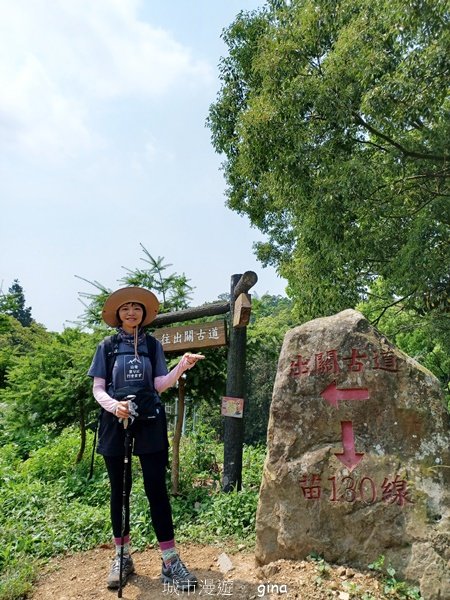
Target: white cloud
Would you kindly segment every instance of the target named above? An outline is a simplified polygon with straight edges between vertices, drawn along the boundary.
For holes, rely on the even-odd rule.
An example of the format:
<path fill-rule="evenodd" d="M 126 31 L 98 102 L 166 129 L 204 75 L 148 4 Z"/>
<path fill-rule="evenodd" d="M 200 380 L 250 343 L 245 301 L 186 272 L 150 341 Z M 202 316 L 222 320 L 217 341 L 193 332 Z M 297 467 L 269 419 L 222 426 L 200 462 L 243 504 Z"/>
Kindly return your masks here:
<path fill-rule="evenodd" d="M 161 150 L 159 150 L 156 140 L 152 138 L 146 141 L 140 150 L 142 151 L 133 153 L 131 160 L 131 168 L 138 173 L 143 174 L 146 170 L 150 164 L 154 163 L 158 157 L 161 157 Z"/>
<path fill-rule="evenodd" d="M 212 70 L 206 62 L 195 59 L 188 48 L 181 45 L 167 32 L 141 20 L 138 13 L 140 3 L 132 0 L 13 0 L 0 0 L 0 133 L 1 144 L 15 147 L 38 155 L 66 157 L 97 147 L 100 142 L 99 135 L 95 128 L 95 112 L 107 108 L 109 101 L 158 98 L 182 86 L 206 86 L 212 81 Z"/>
<path fill-rule="evenodd" d="M 85 120 L 85 108 L 75 97 L 63 94 L 56 81 L 51 79 L 43 66 L 36 57 L 31 54 L 25 57 L 20 69 L 6 77 L 0 75 L 0 82 L 3 92 L 0 98 L 0 128 L 7 131 L 7 135 L 3 142 L 38 156 L 64 155 L 93 145 L 96 136 L 88 130 Z"/>

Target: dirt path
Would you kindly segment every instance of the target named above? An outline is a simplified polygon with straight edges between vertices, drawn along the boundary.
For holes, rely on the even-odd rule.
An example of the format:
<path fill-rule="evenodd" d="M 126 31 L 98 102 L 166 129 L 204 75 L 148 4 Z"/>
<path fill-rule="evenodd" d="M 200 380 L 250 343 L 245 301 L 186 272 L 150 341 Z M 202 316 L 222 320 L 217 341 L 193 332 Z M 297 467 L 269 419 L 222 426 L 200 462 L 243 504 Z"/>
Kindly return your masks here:
<path fill-rule="evenodd" d="M 140 553 L 134 552 L 133 557 L 137 572 L 129 580 L 123 591 L 123 600 L 158 600 L 183 597 L 214 598 L 241 600 L 252 600 L 258 598 L 274 599 L 323 600 L 327 599 L 347 600 L 356 599 L 379 600 L 387 597 L 382 592 L 382 584 L 370 573 L 363 573 L 343 567 L 333 567 L 313 561 L 292 561 L 280 560 L 260 568 L 256 567 L 253 554 L 248 551 L 229 552 L 214 546 L 180 544 L 180 554 L 189 567 L 198 576 L 199 586 L 195 592 L 177 592 L 159 580 L 161 563 L 158 551 L 153 549 Z M 111 600 L 117 597 L 117 591 L 107 590 L 105 583 L 111 562 L 112 552 L 111 547 L 102 547 L 88 552 L 53 560 L 41 575 L 30 596 L 31 600 Z"/>

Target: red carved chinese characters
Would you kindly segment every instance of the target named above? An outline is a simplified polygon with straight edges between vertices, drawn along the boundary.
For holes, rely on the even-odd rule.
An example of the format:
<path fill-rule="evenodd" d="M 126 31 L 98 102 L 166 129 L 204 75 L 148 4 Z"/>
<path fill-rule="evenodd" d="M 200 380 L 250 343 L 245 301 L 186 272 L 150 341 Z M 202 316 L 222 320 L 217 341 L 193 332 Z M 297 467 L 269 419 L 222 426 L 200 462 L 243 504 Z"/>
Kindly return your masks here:
<path fill-rule="evenodd" d="M 311 474 L 304 474 L 300 477 L 299 482 L 305 500 L 309 501 L 324 498 L 323 492 L 329 492 L 329 502 L 346 502 L 351 503 L 359 501 L 368 505 L 380 500 L 387 504 L 396 504 L 403 508 L 406 503 L 413 504 L 408 487 L 408 482 L 400 478 L 398 474 L 391 481 L 386 477 L 378 489 L 373 479 L 369 476 L 365 475 L 360 478 L 356 478 L 352 476 L 344 476 L 339 480 L 334 476 L 327 479 L 330 483 L 331 489 L 324 489 L 322 485 L 321 475 L 317 473 Z"/>
<path fill-rule="evenodd" d="M 290 366 L 291 369 L 290 374 L 291 376 L 295 377 L 303 375 L 310 375 L 309 364 L 309 359 L 304 360 L 302 355 L 297 355 L 296 359 L 292 360 Z"/>
<path fill-rule="evenodd" d="M 374 364 L 373 368 L 394 372 L 398 372 L 399 369 L 397 365 L 397 357 L 391 352 L 374 352 L 373 354 Z"/>
<path fill-rule="evenodd" d="M 308 477 L 308 475 L 304 475 L 300 480 L 300 484 L 304 497 L 309 500 L 312 499 L 319 499 L 321 495 L 321 487 L 320 483 L 321 479 L 319 474 L 313 474 Z"/>
<path fill-rule="evenodd" d="M 315 365 L 314 370 L 315 374 L 328 374 L 326 373 L 338 374 L 340 370 L 338 362 L 337 350 L 331 350 L 329 351 L 315 354 Z"/>
<path fill-rule="evenodd" d="M 352 348 L 350 354 L 346 356 L 340 356 L 336 349 L 328 349 L 314 354 L 312 358 L 300 354 L 290 361 L 290 376 L 297 377 L 328 374 L 338 374 L 344 372 L 361 372 L 367 369 L 382 370 L 394 373 L 398 372 L 399 368 L 397 356 L 391 351 L 381 351 L 377 350 Z"/>
<path fill-rule="evenodd" d="M 343 358 L 343 361 L 347 363 L 347 369 L 351 371 L 358 372 L 362 371 L 364 369 L 365 363 L 360 360 L 361 359 L 366 360 L 369 356 L 365 353 L 359 353 L 357 349 L 352 348 L 351 355 Z"/>
<path fill-rule="evenodd" d="M 392 482 L 385 478 L 381 486 L 383 491 L 383 501 L 391 504 L 395 503 L 402 507 L 403 507 L 406 502 L 413 503 L 408 496 L 409 492 L 407 488 L 407 482 L 404 480 L 400 480 L 397 474 Z"/>

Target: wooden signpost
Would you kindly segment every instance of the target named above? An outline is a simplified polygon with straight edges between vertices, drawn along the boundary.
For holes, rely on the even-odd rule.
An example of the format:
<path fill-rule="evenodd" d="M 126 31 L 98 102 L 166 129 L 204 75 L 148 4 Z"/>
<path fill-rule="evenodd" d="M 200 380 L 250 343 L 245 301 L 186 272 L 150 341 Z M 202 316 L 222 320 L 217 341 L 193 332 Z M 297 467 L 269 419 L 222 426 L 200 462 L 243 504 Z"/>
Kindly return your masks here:
<path fill-rule="evenodd" d="M 248 292 L 258 279 L 254 271 L 248 271 L 243 274 L 236 274 L 231 277 L 231 285 L 230 302 L 215 303 L 195 308 L 186 309 L 170 313 L 164 313 L 156 317 L 151 326 L 155 328 L 152 335 L 161 341 L 165 352 L 183 352 L 187 350 L 201 350 L 202 348 L 228 345 L 228 356 L 226 394 L 222 401 L 222 412 L 224 420 L 224 469 L 222 487 L 223 491 L 228 492 L 242 489 L 242 465 L 243 449 L 245 400 L 246 342 L 246 330 L 250 319 L 251 307 L 251 298 Z M 225 320 L 172 327 L 164 327 L 174 323 L 229 313 L 229 329 L 228 336 Z"/>
<path fill-rule="evenodd" d="M 229 399 L 233 398 L 237 401 L 242 399 L 244 405 L 243 410 L 245 414 L 245 389 L 247 324 L 250 316 L 248 291 L 257 281 L 256 273 L 249 271 L 242 274 L 236 274 L 231 277 L 230 301 L 230 323 L 231 323 L 229 335 L 230 339 L 229 344 L 227 371 L 226 396 Z M 224 416 L 224 468 L 222 486 L 223 491 L 228 492 L 242 489 L 242 471 L 244 428 L 244 418 L 237 418 L 233 416 Z M 235 311 L 240 315 L 235 320 Z M 234 311 L 237 303 L 238 309 Z"/>
<path fill-rule="evenodd" d="M 179 326 L 162 328 L 154 331 L 153 336 L 161 342 L 165 353 L 176 352 L 180 352 L 188 350 L 200 350 L 204 348 L 218 347 L 227 345 L 227 338 L 226 323 L 223 318 L 222 320 L 211 322 L 203 322 L 199 324 L 190 324 L 186 326 Z"/>

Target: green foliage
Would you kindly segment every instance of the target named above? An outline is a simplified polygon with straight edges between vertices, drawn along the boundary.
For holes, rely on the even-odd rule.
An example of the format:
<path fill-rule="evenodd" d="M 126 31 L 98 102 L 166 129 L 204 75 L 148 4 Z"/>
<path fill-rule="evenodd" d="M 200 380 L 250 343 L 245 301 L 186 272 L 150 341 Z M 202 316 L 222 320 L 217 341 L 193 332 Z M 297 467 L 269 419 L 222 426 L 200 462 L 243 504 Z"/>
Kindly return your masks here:
<path fill-rule="evenodd" d="M 190 299 L 190 293 L 193 289 L 189 282 L 185 274 L 167 273 L 167 269 L 173 265 L 164 263 L 164 257 L 154 258 L 144 246 L 140 244 L 145 257 L 141 259 L 147 266 L 143 269 L 127 269 L 127 275 L 120 281 L 126 285 L 132 285 L 149 288 L 154 291 L 161 303 L 161 312 L 179 310 L 187 307 Z"/>
<path fill-rule="evenodd" d="M 384 555 L 380 555 L 374 562 L 369 564 L 368 568 L 375 571 L 381 572 L 383 568 L 385 559 Z"/>
<path fill-rule="evenodd" d="M 247 329 L 246 375 L 246 398 L 244 443 L 249 444 L 260 444 L 266 441 L 269 411 L 279 355 L 286 331 L 297 324 L 292 309 L 292 303 L 288 298 L 266 294 L 259 298 L 257 295 L 252 296 L 252 308 L 250 325 Z M 205 351 L 206 360 L 198 363 L 194 370 L 188 372 L 187 385 L 192 386 L 192 376 L 203 382 L 202 394 L 195 395 L 196 423 L 205 423 L 218 433 L 222 431 L 222 419 L 218 400 L 225 394 L 226 380 L 226 352 L 223 348 Z M 213 360 L 213 372 L 209 364 Z"/>
<path fill-rule="evenodd" d="M 292 302 L 286 298 L 266 294 L 259 298 L 252 298 L 252 311 L 251 322 L 247 332 L 247 403 L 245 415 L 245 442 L 250 444 L 257 443 L 264 443 L 266 439 L 268 418 L 274 382 L 276 374 L 279 355 L 285 333 L 296 324 L 292 309 Z"/>
<path fill-rule="evenodd" d="M 32 581 L 38 574 L 38 570 L 40 565 L 39 561 L 21 556 L 16 559 L 13 559 L 5 571 L 0 578 L 0 600 L 21 600 L 27 597 L 27 595 L 32 589 Z"/>
<path fill-rule="evenodd" d="M 427 314 L 420 314 L 408 308 L 408 304 L 395 297 L 392 290 L 383 278 L 378 278 L 372 285 L 365 301 L 360 303 L 357 307 L 372 323 L 396 345 L 407 354 L 427 368 L 440 380 L 443 390 L 447 397 L 448 405 L 450 410 L 450 331 L 446 322 L 447 317 Z"/>
<path fill-rule="evenodd" d="M 19 450 L 17 444 L 10 443 L 2 446 L 0 454 L 0 487 L 4 482 L 13 477 L 18 467 L 21 463 L 21 460 L 17 450 Z"/>
<path fill-rule="evenodd" d="M 197 362 L 195 367 L 185 373 L 186 379 L 186 396 L 197 405 L 203 400 L 207 403 L 209 407 L 218 405 L 219 398 L 225 393 L 227 366 L 227 348 L 206 348 L 201 351 L 205 359 Z M 178 395 L 178 389 L 175 387 L 165 391 L 162 397 L 165 402 L 169 399 L 175 399 Z M 175 366 L 180 360 L 180 356 L 167 354 L 166 358 L 169 370 Z"/>
<path fill-rule="evenodd" d="M 419 589 L 415 586 L 412 586 L 405 582 L 397 580 L 395 569 L 389 565 L 385 566 L 385 555 L 380 555 L 375 562 L 368 565 L 369 569 L 377 571 L 383 574 L 383 590 L 386 595 L 393 598 L 409 600 L 420 600 L 421 596 Z"/>
<path fill-rule="evenodd" d="M 98 468 L 92 482 L 87 482 L 88 459 L 75 466 L 74 459 L 79 441 L 78 433 L 74 430 L 67 430 L 58 440 L 53 440 L 49 446 L 35 451 L 29 459 L 22 461 L 19 453 L 20 447 L 10 444 L 0 448 L 0 600 L 14 600 L 24 597 L 42 560 L 61 553 L 88 549 L 109 539 L 110 534 L 108 502 L 109 488 L 102 471 Z"/>
<path fill-rule="evenodd" d="M 25 479 L 23 481 L 3 486 L 0 507 L 6 518 L 2 517 L 0 523 L 2 527 L 0 557 L 0 566 L 7 564 L 16 556 L 22 554 L 43 558 L 69 551 L 83 550 L 103 541 L 108 530 L 107 513 L 103 508 L 92 507 L 71 498 L 67 498 L 64 485 L 56 483 L 50 486 L 44 482 Z"/>
<path fill-rule="evenodd" d="M 317 575 L 314 580 L 317 585 L 322 584 L 323 580 L 329 576 L 330 569 L 328 564 L 322 556 L 313 550 L 307 557 L 307 561 L 308 560 L 315 563 Z"/>
<path fill-rule="evenodd" d="M 254 537 L 255 516 L 258 498 L 254 491 L 247 491 L 243 490 L 239 492 L 223 493 L 215 495 L 212 503 L 199 512 L 198 518 L 200 522 L 208 528 L 209 533 L 217 537 L 228 537 L 235 536 L 245 539 L 249 537 Z"/>
<path fill-rule="evenodd" d="M 56 438 L 49 440 L 46 446 L 33 450 L 28 458 L 22 463 L 21 470 L 22 475 L 33 480 L 37 479 L 47 482 L 53 482 L 58 480 L 62 477 L 67 478 L 74 467 L 78 450 L 78 445 L 76 437 L 71 429 L 67 429 Z"/>
<path fill-rule="evenodd" d="M 38 343 L 44 343 L 50 339 L 53 335 L 46 331 L 44 327 L 34 322 L 29 326 L 25 328 L 15 317 L 0 312 L 0 388 L 5 386 L 6 373 L 10 367 L 12 367 L 17 357 L 32 353 Z"/>
<path fill-rule="evenodd" d="M 289 2 L 271 0 L 259 11 L 240 13 L 223 35 L 229 53 L 221 62 L 222 89 L 210 110 L 208 121 L 215 149 L 225 155 L 224 169 L 228 184 L 228 204 L 231 209 L 248 216 L 252 224 L 268 235 L 268 242 L 257 244 L 257 255 L 264 264 L 273 264 L 289 282 L 289 294 L 294 297 L 301 322 L 354 306 L 377 276 L 382 275 L 398 298 L 404 298 L 409 308 L 420 314 L 448 313 L 450 204 L 448 187 L 449 167 L 448 141 L 450 130 L 448 88 L 449 29 L 447 0 L 428 0 L 408 2 L 401 0 L 293 0 Z"/>
<path fill-rule="evenodd" d="M 181 472 L 185 474 L 183 492 L 182 496 L 173 498 L 172 504 L 177 535 L 181 540 L 190 540 L 194 534 L 198 541 L 206 543 L 228 538 L 237 539 L 248 544 L 254 543 L 254 531 L 257 501 L 265 456 L 265 448 L 261 447 L 244 446 L 243 455 L 243 472 L 242 491 L 225 494 L 220 491 L 221 467 L 219 460 L 223 457 L 223 448 L 206 430 L 186 439 L 181 454 L 182 463 Z M 202 470 L 197 472 L 195 465 L 200 466 Z M 208 456 L 206 461 L 202 455 Z"/>
<path fill-rule="evenodd" d="M 5 441 L 14 441 L 20 443 L 23 449 L 24 455 L 32 449 L 43 436 L 42 426 L 46 427 L 46 433 L 57 433 L 67 426 L 77 422 L 84 423 L 97 409 L 91 390 L 91 383 L 86 374 L 94 352 L 96 339 L 92 336 L 75 329 L 66 329 L 63 333 L 40 339 L 34 344 L 33 351 L 17 357 L 8 370 L 5 388 L 0 390 L 3 418 L 2 425 L 3 429 L 2 436 Z"/>
<path fill-rule="evenodd" d="M 220 451 L 221 447 L 216 433 L 205 424 L 198 424 L 195 431 L 187 437 L 182 437 L 180 445 L 180 453 L 179 490 L 182 495 L 193 488 L 197 482 L 207 483 L 211 487 L 216 489 L 220 481 L 220 475 L 219 464 L 221 460 Z"/>
<path fill-rule="evenodd" d="M 266 446 L 261 444 L 262 445 L 244 445 L 243 456 L 243 475 L 242 486 L 244 490 L 259 492 L 261 482 L 262 472 L 267 450 Z"/>

